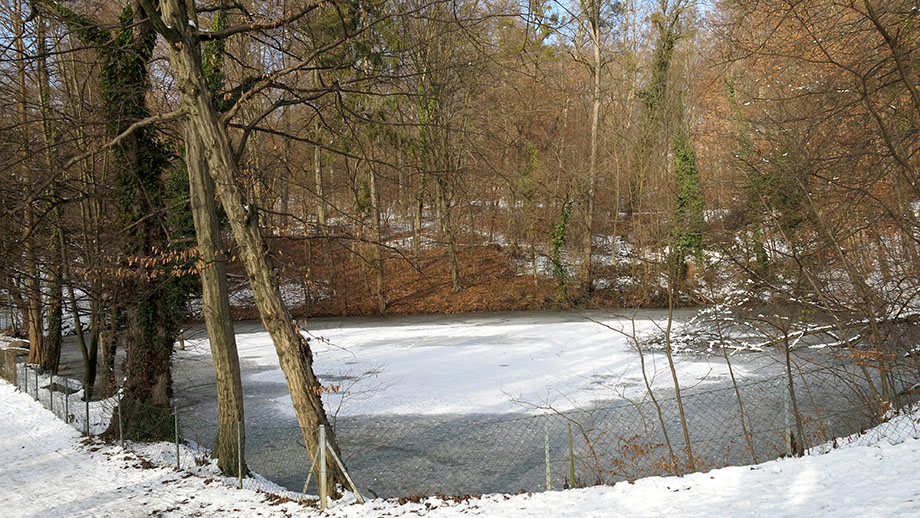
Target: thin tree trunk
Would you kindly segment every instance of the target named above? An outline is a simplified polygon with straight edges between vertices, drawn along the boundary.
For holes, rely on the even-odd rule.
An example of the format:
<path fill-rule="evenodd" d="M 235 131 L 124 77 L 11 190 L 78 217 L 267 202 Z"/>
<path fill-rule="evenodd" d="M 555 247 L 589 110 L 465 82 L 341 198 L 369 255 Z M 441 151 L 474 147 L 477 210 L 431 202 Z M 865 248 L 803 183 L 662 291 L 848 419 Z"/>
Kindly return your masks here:
<path fill-rule="evenodd" d="M 317 143 L 313 148 L 314 181 L 317 204 L 317 219 L 323 233 L 324 233 L 327 222 L 326 211 L 326 202 L 323 187 L 322 163 L 321 148 Z M 314 138 L 319 141 L 320 120 L 317 118 L 314 129 L 315 133 Z M 316 87 L 319 88 L 319 74 L 318 70 L 313 70 L 313 80 Z"/>
<path fill-rule="evenodd" d="M 368 177 L 371 201 L 372 221 L 373 226 L 375 243 L 373 246 L 373 258 L 375 281 L 375 297 L 377 304 L 377 309 L 379 314 L 384 314 L 387 309 L 387 303 L 385 289 L 385 272 L 384 257 L 382 245 L 383 235 L 381 221 L 380 203 L 377 180 L 373 167 L 368 167 Z"/>
<path fill-rule="evenodd" d="M 673 359 L 671 343 L 670 339 L 673 320 L 673 298 L 674 290 L 672 286 L 674 280 L 669 278 L 668 295 L 668 320 L 665 332 L 666 355 L 675 391 L 675 395 L 684 438 L 688 464 L 688 471 L 692 472 L 696 471 L 695 464 L 695 460 L 692 449 L 687 421 L 682 399 L 681 391 L 676 369 Z"/>
<path fill-rule="evenodd" d="M 439 218 L 443 236 L 447 246 L 450 265 L 450 270 L 452 289 L 454 293 L 461 291 L 462 287 L 460 281 L 456 241 L 453 228 L 446 186 L 444 176 L 438 175 L 436 183 L 436 194 L 438 205 Z"/>
<path fill-rule="evenodd" d="M 284 171 L 279 179 L 280 185 L 280 197 L 281 197 L 279 209 L 278 225 L 285 233 L 289 230 L 290 212 L 290 180 L 291 175 L 290 162 L 290 141 L 285 139 L 282 145 L 282 160 Z"/>
<path fill-rule="evenodd" d="M 61 355 L 63 306 L 62 301 L 63 279 L 63 217 L 60 204 L 53 209 L 54 223 L 49 250 L 49 264 L 48 268 L 50 279 L 48 302 L 48 325 L 45 346 L 46 352 L 42 368 L 57 375 Z M 45 167 L 48 172 L 54 171 L 57 163 L 56 157 L 57 139 L 55 126 L 51 116 L 50 95 L 50 79 L 47 66 L 46 23 L 44 17 L 39 14 L 35 18 L 40 107 L 45 151 Z M 58 198 L 53 192 L 52 197 Z"/>
<path fill-rule="evenodd" d="M 587 192 L 585 194 L 585 234 L 583 242 L 583 260 L 581 272 L 582 291 L 589 294 L 592 290 L 592 278 L 591 274 L 592 266 L 593 238 L 594 209 L 597 178 L 598 133 L 599 129 L 601 93 L 600 84 L 600 78 L 602 65 L 600 50 L 600 17 L 599 0 L 590 0 L 589 5 L 591 10 L 589 22 L 593 51 L 593 92 L 590 151 Z"/>
<path fill-rule="evenodd" d="M 422 224 L 423 218 L 425 191 L 427 176 L 423 171 L 419 176 L 415 199 L 413 226 L 412 230 L 413 234 L 413 251 L 416 263 L 419 263 L 420 257 Z"/>

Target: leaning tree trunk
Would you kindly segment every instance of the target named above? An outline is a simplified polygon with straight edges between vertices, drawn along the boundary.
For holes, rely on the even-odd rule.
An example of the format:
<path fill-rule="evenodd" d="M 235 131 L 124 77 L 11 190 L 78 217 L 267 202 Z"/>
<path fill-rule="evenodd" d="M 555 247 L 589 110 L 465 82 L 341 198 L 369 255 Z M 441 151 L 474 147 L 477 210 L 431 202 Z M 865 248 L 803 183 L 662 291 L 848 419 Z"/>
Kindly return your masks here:
<path fill-rule="evenodd" d="M 278 284 L 259 229 L 255 210 L 244 200 L 241 188 L 236 179 L 239 172 L 231 150 L 227 133 L 215 110 L 206 84 L 196 37 L 180 0 L 159 0 L 162 19 L 149 0 L 142 0 L 143 6 L 169 44 L 172 73 L 181 93 L 180 106 L 186 113 L 189 135 L 205 144 L 205 155 L 210 174 L 215 183 L 217 194 L 226 213 L 253 291 L 263 324 L 273 340 L 281 367 L 286 376 L 294 407 L 308 451 L 317 451 L 317 425 L 329 425 L 321 399 L 322 387 L 315 377 L 312 367 L 312 353 L 306 340 L 297 330 L 282 300 Z M 330 484 L 344 481 L 340 475 L 330 477 Z M 331 460 L 328 469 L 335 474 L 330 456 L 326 456 Z M 334 435 L 328 436 L 335 448 Z"/>
<path fill-rule="evenodd" d="M 224 253 L 214 198 L 214 184 L 208 174 L 201 141 L 195 137 L 190 129 L 186 129 L 186 158 L 190 192 L 190 202 L 198 245 L 199 271 L 202 287 L 202 310 L 209 339 L 216 376 L 218 411 L 218 432 L 212 453 L 218 460 L 218 467 L 225 476 L 237 476 L 240 471 L 246 473 L 244 457 L 245 434 L 240 367 L 229 304 L 226 267 L 227 258 Z"/>

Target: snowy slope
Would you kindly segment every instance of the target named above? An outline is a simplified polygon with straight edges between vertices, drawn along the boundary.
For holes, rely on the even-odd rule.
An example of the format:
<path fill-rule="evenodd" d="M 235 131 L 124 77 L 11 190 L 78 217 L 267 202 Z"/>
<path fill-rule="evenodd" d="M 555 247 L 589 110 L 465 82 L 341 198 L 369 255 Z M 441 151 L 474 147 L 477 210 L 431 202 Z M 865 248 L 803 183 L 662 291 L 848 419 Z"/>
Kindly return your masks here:
<path fill-rule="evenodd" d="M 402 505 L 392 501 L 374 500 L 365 505 L 339 505 L 327 514 L 344 518 L 375 517 L 517 517 L 674 516 L 800 517 L 805 516 L 864 517 L 920 516 L 920 486 L 916 482 L 916 468 L 920 461 L 920 441 L 912 440 L 894 446 L 881 440 L 876 446 L 853 446 L 816 456 L 770 462 L 755 466 L 726 468 L 682 477 L 657 477 L 612 486 L 525 495 L 491 495 L 459 502 L 430 499 Z M 5 440 L 0 452 L 0 515 L 9 518 L 51 516 L 60 517 L 175 517 L 220 516 L 268 517 L 319 516 L 321 512 L 290 502 L 283 502 L 249 489 L 237 490 L 216 480 L 164 467 L 148 467 L 133 454 L 111 445 L 82 444 L 79 435 L 27 396 L 16 392 L 9 384 L 0 381 L 0 434 Z"/>

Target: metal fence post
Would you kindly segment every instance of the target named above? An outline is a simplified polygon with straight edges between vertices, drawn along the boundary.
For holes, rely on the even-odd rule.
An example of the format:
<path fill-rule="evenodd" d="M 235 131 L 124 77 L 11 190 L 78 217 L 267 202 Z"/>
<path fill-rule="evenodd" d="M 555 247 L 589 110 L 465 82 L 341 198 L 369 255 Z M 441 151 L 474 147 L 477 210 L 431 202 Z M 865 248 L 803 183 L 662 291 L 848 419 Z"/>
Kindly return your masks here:
<path fill-rule="evenodd" d="M 348 473 L 343 463 L 334 449 L 330 445 L 326 444 L 326 447 L 342 473 L 351 488 L 354 492 L 359 503 L 364 504 L 365 501 L 356 486 L 356 485 Z"/>
<path fill-rule="evenodd" d="M 70 423 L 69 408 L 69 403 L 70 387 L 69 382 L 64 391 L 64 419 L 65 423 Z"/>
<path fill-rule="evenodd" d="M 784 434 L 784 440 L 787 457 L 792 457 L 793 455 L 792 435 L 791 426 L 792 419 L 791 412 L 791 397 L 788 384 L 788 382 L 784 384 L 784 417 L 785 421 Z"/>
<path fill-rule="evenodd" d="M 85 405 L 85 416 L 84 435 L 89 436 L 90 427 L 89 426 L 89 397 L 85 381 L 83 385 L 83 390 Z"/>
<path fill-rule="evenodd" d="M 572 488 L 576 487 L 575 484 L 575 470 L 574 455 L 573 438 L 571 426 L 571 423 L 568 423 L 568 432 L 569 450 L 570 472 L 570 487 Z"/>
<path fill-rule="evenodd" d="M 35 376 L 35 401 L 39 401 L 40 398 L 39 393 L 39 386 L 38 375 L 39 377 L 38 369 L 33 369 Z"/>
<path fill-rule="evenodd" d="M 122 401 L 120 397 L 119 397 L 116 408 L 117 408 L 118 425 L 119 441 L 121 447 L 124 448 L 123 432 L 122 405 Z"/>
<path fill-rule="evenodd" d="M 546 415 L 544 422 L 544 428 L 545 442 L 544 446 L 545 460 L 546 491 L 552 491 L 551 480 L 550 455 L 549 424 L 549 417 Z"/>
<path fill-rule="evenodd" d="M 319 468 L 318 481 L 320 501 L 320 507 L 324 510 L 327 506 L 327 496 L 326 492 L 327 488 L 326 448 L 326 431 L 324 425 L 319 425 L 318 430 L 318 458 Z"/>
<path fill-rule="evenodd" d="M 177 458 L 176 460 L 177 466 L 177 470 L 181 468 L 180 459 L 179 436 L 179 427 L 178 408 L 174 406 L 174 424 L 175 436 L 176 454 Z"/>
<path fill-rule="evenodd" d="M 242 450 L 241 427 L 241 423 L 239 420 L 236 427 L 237 429 L 237 446 L 238 474 L 238 478 L 239 488 L 242 489 L 243 480 L 242 463 Z"/>
<path fill-rule="evenodd" d="M 54 377 L 53 372 L 50 376 L 49 387 L 48 385 L 49 391 L 49 409 L 53 414 L 54 412 L 53 397 L 53 387 Z"/>

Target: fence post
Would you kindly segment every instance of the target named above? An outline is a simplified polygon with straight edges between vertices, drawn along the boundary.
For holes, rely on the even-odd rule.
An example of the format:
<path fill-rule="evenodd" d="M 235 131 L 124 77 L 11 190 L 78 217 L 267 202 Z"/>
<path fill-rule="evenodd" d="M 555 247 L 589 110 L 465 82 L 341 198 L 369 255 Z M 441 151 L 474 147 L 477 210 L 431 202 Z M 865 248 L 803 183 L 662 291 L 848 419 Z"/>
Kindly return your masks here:
<path fill-rule="evenodd" d="M 69 402 L 70 386 L 69 381 L 64 391 L 64 419 L 65 423 L 70 423 L 69 408 Z"/>
<path fill-rule="evenodd" d="M 344 465 L 338 455 L 333 448 L 326 443 L 326 447 L 334 460 L 341 471 L 344 477 L 354 492 L 359 503 L 363 504 L 366 502 L 358 490 L 354 482 L 346 470 Z"/>
<path fill-rule="evenodd" d="M 36 401 L 40 401 L 39 390 L 39 384 L 38 375 L 39 377 L 38 369 L 33 369 L 33 370 L 35 374 L 35 399 Z"/>
<path fill-rule="evenodd" d="M 86 436 L 89 436 L 89 396 L 87 390 L 87 386 L 85 381 L 83 385 L 83 390 L 85 405 L 85 422 L 84 431 Z"/>
<path fill-rule="evenodd" d="M 544 422 L 544 428 L 545 442 L 544 446 L 545 460 L 546 491 L 552 491 L 551 480 L 550 455 L 549 424 L 549 417 L 546 415 Z"/>
<path fill-rule="evenodd" d="M 120 396 L 117 402 L 118 431 L 119 435 L 119 442 L 121 447 L 124 448 L 123 432 L 122 405 L 122 400 Z"/>
<path fill-rule="evenodd" d="M 787 457 L 792 457 L 793 455 L 792 433 L 791 426 L 791 395 L 790 395 L 788 383 L 784 383 L 784 418 L 785 422 L 784 433 L 784 440 Z"/>
<path fill-rule="evenodd" d="M 174 428 L 175 434 L 176 456 L 177 470 L 181 469 L 180 458 L 179 435 L 179 425 L 178 408 L 174 405 Z"/>
<path fill-rule="evenodd" d="M 49 387 L 49 409 L 53 414 L 54 412 L 53 399 L 53 391 L 54 373 L 50 374 L 50 379 L 48 389 Z"/>
<path fill-rule="evenodd" d="M 236 427 L 237 429 L 237 440 L 238 474 L 238 478 L 239 488 L 242 489 L 243 480 L 242 463 L 242 451 L 241 428 L 241 423 L 239 420 Z"/>
<path fill-rule="evenodd" d="M 575 470 L 574 455 L 573 438 L 571 426 L 571 423 L 568 423 L 568 432 L 569 450 L 570 472 L 570 487 L 572 488 L 576 487 L 575 484 Z"/>
<path fill-rule="evenodd" d="M 312 477 L 313 473 L 319 454 L 317 451 L 316 454 L 311 453 L 308 447 L 306 447 L 308 454 L 312 459 L 311 463 L 305 483 L 302 492 L 298 501 L 298 503 L 302 503 L 304 497 L 308 488 L 309 483 Z"/>
<path fill-rule="evenodd" d="M 324 425 L 319 425 L 318 430 L 318 458 L 319 468 L 318 481 L 320 501 L 321 510 L 327 508 L 327 496 L 326 492 L 327 486 L 326 455 L 326 431 Z"/>

